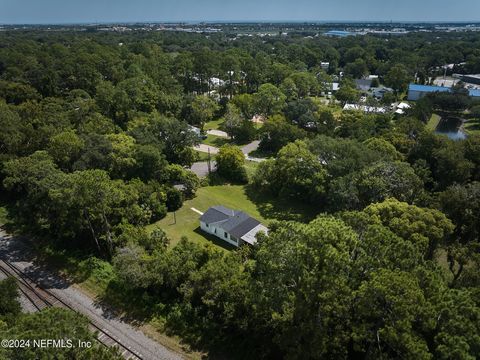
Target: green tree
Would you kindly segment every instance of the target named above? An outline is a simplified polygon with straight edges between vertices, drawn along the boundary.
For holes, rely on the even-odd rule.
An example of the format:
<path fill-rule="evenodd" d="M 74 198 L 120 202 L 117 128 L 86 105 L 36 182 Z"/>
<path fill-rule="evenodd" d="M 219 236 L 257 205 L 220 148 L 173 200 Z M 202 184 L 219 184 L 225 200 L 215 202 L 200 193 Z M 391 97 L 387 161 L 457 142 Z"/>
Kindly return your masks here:
<path fill-rule="evenodd" d="M 393 160 L 402 160 L 402 154 L 398 152 L 392 144 L 386 140 L 381 138 L 370 138 L 364 142 L 366 146 L 370 149 L 379 153 L 386 159 Z"/>
<path fill-rule="evenodd" d="M 254 94 L 254 101 L 255 105 L 256 113 L 266 117 L 279 113 L 283 109 L 285 105 L 286 96 L 275 85 L 267 83 L 261 86 L 256 94 Z"/>
<path fill-rule="evenodd" d="M 342 103 L 342 105 L 344 105 L 348 103 L 353 103 L 357 101 L 359 97 L 359 93 L 358 92 L 353 86 L 347 85 L 342 85 L 338 91 L 335 94 L 336 99 Z"/>
<path fill-rule="evenodd" d="M 367 353 L 376 358 L 404 356 L 411 358 L 428 360 L 432 358 L 426 340 L 421 332 L 423 329 L 417 327 L 417 322 L 425 322 L 433 315 L 430 309 L 420 286 L 419 281 L 406 272 L 381 269 L 373 274 L 370 280 L 362 284 L 356 293 L 357 300 L 353 311 L 358 319 L 354 320 L 354 324 L 352 333 L 356 343 L 360 345 L 362 352 Z"/>
<path fill-rule="evenodd" d="M 274 195 L 289 199 L 296 199 L 308 202 L 315 202 L 321 199 L 324 195 L 327 175 L 326 171 L 315 155 L 310 152 L 305 142 L 301 141 L 297 141 L 287 145 L 279 151 L 276 160 L 268 161 L 260 164 L 254 177 L 253 183 L 257 188 L 266 190 Z"/>
<path fill-rule="evenodd" d="M 21 311 L 21 307 L 18 301 L 19 296 L 18 287 L 16 281 L 12 276 L 1 281 L 0 282 L 0 320 L 13 321 L 15 317 L 19 315 Z"/>
<path fill-rule="evenodd" d="M 254 331 L 256 337 L 263 339 L 262 352 L 271 348 L 279 348 L 286 357 L 322 358 L 326 357 L 339 358 L 346 358 L 350 331 L 346 322 L 353 294 L 347 280 L 353 261 L 354 248 L 358 245 L 358 236 L 341 221 L 330 217 L 320 217 L 309 224 L 287 223 L 278 224 L 260 244 L 256 252 L 252 272 L 251 290 L 247 301 L 251 302 L 252 316 L 255 322 Z"/>
<path fill-rule="evenodd" d="M 74 131 L 70 130 L 65 132 L 60 133 L 54 136 L 50 139 L 48 148 L 48 152 L 52 157 L 55 161 L 57 165 L 63 169 L 67 170 L 71 169 L 74 162 L 77 161 L 85 145 L 84 141 L 74 132 Z"/>
<path fill-rule="evenodd" d="M 219 108 L 217 103 L 213 100 L 206 96 L 200 95 L 195 97 L 191 105 L 192 111 L 192 116 L 193 122 L 199 126 L 202 131 L 206 122 L 212 120 L 215 113 Z"/>
<path fill-rule="evenodd" d="M 450 220 L 445 215 L 439 211 L 434 209 L 422 208 L 392 199 L 390 199 L 381 203 L 369 205 L 364 212 L 376 219 L 379 219 L 383 225 L 399 236 L 413 243 L 424 256 L 428 259 L 433 259 L 435 251 L 440 245 L 445 245 L 449 235 L 453 232 L 454 226 Z"/>
<path fill-rule="evenodd" d="M 247 179 L 246 171 L 244 166 L 245 164 L 245 157 L 240 148 L 230 145 L 223 145 L 220 149 L 216 157 L 216 168 L 219 175 L 229 180 L 237 182 L 245 182 Z"/>
<path fill-rule="evenodd" d="M 397 93 L 401 93 L 406 90 L 411 78 L 405 66 L 401 64 L 397 64 L 392 67 L 385 76 L 385 81 L 386 85 L 394 89 Z"/>
<path fill-rule="evenodd" d="M 353 77 L 358 79 L 361 78 L 368 73 L 368 67 L 366 63 L 363 59 L 358 59 L 358 58 L 353 62 L 348 63 L 345 67 L 345 72 Z"/>
<path fill-rule="evenodd" d="M 229 103 L 227 106 L 227 110 L 225 114 L 225 120 L 223 126 L 224 130 L 232 137 L 232 139 L 238 143 L 242 143 L 247 142 L 253 140 L 256 133 L 256 129 L 251 121 L 243 117 L 239 109 L 233 104 Z"/>
<path fill-rule="evenodd" d="M 250 120 L 255 116 L 255 99 L 253 95 L 249 94 L 239 94 L 232 99 L 231 102 L 234 105 L 239 109 L 245 119 Z"/>
<path fill-rule="evenodd" d="M 275 115 L 275 116 L 268 118 L 260 130 L 260 137 L 261 141 L 259 146 L 262 151 L 272 153 L 278 152 L 281 148 L 289 143 L 306 137 L 306 132 L 293 125 L 289 124 L 283 116 L 279 115 Z"/>
<path fill-rule="evenodd" d="M 134 153 L 135 149 L 135 139 L 128 135 L 122 133 L 120 134 L 110 134 L 106 136 L 107 140 L 112 144 L 112 151 L 110 154 L 110 159 L 111 168 L 110 172 L 113 177 L 118 178 L 124 178 L 128 176 L 136 166 L 136 161 Z"/>
<path fill-rule="evenodd" d="M 48 308 L 36 313 L 23 315 L 18 318 L 15 324 L 7 329 L 0 329 L 1 338 L 30 340 L 31 345 L 34 340 L 49 339 L 71 339 L 74 345 L 80 341 L 93 344 L 90 348 L 84 348 L 76 346 L 59 348 L 51 347 L 45 347 L 41 348 L 32 346 L 15 349 L 11 348 L 7 350 L 2 354 L 4 359 L 11 360 L 45 359 L 56 358 L 87 360 L 118 360 L 122 358 L 117 350 L 105 347 L 96 341 L 94 336 L 89 329 L 89 322 L 87 318 L 72 311 L 60 308 Z"/>

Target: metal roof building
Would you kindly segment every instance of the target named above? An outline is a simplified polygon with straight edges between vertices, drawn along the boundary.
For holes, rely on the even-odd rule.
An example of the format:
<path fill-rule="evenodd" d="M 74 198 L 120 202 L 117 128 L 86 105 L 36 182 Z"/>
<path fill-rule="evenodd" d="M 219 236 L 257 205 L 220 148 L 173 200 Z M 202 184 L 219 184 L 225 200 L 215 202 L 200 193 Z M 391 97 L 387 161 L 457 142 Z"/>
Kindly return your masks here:
<path fill-rule="evenodd" d="M 430 93 L 441 92 L 451 92 L 451 88 L 447 87 L 434 86 L 428 85 L 411 84 L 409 85 L 408 94 L 408 100 L 411 101 L 416 101 L 420 99 L 426 95 Z"/>
<path fill-rule="evenodd" d="M 448 87 L 433 86 L 429 85 L 410 84 L 408 91 L 408 100 L 415 101 L 430 93 L 441 92 L 445 92 L 449 93 L 453 92 L 452 88 Z M 480 97 L 480 89 L 467 89 L 469 97 Z"/>

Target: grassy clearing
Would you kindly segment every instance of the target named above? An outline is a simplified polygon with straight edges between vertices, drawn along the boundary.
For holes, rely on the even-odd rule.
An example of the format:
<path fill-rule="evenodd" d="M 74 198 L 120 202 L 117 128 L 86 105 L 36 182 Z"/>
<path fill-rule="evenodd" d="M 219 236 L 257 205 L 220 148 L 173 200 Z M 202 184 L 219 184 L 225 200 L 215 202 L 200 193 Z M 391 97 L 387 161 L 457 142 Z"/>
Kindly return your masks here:
<path fill-rule="evenodd" d="M 286 220 L 309 221 L 315 217 L 316 213 L 315 208 L 289 201 L 283 201 L 266 197 L 258 196 L 249 186 L 235 185 L 222 185 L 220 186 L 210 186 L 199 189 L 196 198 L 186 201 L 181 209 L 176 212 L 174 217 L 174 213 L 168 213 L 166 217 L 160 221 L 154 224 L 149 226 L 149 230 L 156 228 L 160 228 L 164 230 L 171 240 L 171 246 L 176 245 L 183 235 L 195 242 L 202 243 L 213 243 L 223 248 L 230 248 L 225 243 L 215 237 L 209 237 L 199 230 L 199 217 L 201 216 L 190 208 L 194 208 L 204 213 L 209 207 L 216 205 L 222 205 L 227 207 L 244 211 L 256 218 L 263 223 L 267 225 L 269 220 Z M 251 171 L 255 165 L 251 165 L 252 167 Z"/>
<path fill-rule="evenodd" d="M 216 205 L 223 205 L 228 207 L 245 211 L 262 222 L 267 222 L 260 214 L 255 204 L 248 199 L 244 186 L 236 185 L 225 185 L 221 186 L 211 186 L 198 189 L 197 195 L 194 199 L 186 201 L 181 209 L 176 212 L 176 224 L 173 213 L 168 213 L 166 217 L 148 228 L 152 229 L 158 227 L 163 229 L 171 239 L 171 245 L 175 245 L 180 240 L 182 236 L 186 236 L 192 241 L 203 243 L 212 242 L 214 239 L 206 237 L 199 229 L 199 217 L 201 216 L 190 208 L 194 208 L 204 213 L 210 207 Z M 223 247 L 223 244 L 215 241 L 216 244 Z"/>
<path fill-rule="evenodd" d="M 80 288 L 92 297 L 100 296 L 106 289 L 109 283 L 114 277 L 112 265 L 108 262 L 95 257 L 89 256 L 69 250 L 57 249 L 49 245 L 45 246 L 37 246 L 38 259 L 47 264 L 58 272 L 62 276 L 74 283 Z"/>
<path fill-rule="evenodd" d="M 219 148 L 220 147 L 231 142 L 230 140 L 225 138 L 216 136 L 214 135 L 208 134 L 206 139 L 203 140 L 202 143 Z"/>
<path fill-rule="evenodd" d="M 430 131 L 435 131 L 441 119 L 440 115 L 436 114 L 432 114 L 431 118 L 430 119 L 426 125 L 427 129 L 432 130 Z"/>
<path fill-rule="evenodd" d="M 480 120 L 476 119 L 474 120 L 469 120 L 465 123 L 464 127 L 465 131 L 468 135 L 480 135 Z"/>
<path fill-rule="evenodd" d="M 197 152 L 198 156 L 198 160 L 196 161 L 207 161 L 209 156 L 209 154 L 204 152 L 198 151 Z M 215 155 L 214 154 L 210 154 L 210 159 L 213 160 L 215 159 Z"/>
<path fill-rule="evenodd" d="M 225 120 L 222 118 L 215 120 L 205 123 L 204 128 L 205 131 L 212 130 L 219 130 L 221 129 L 221 125 L 223 124 Z"/>

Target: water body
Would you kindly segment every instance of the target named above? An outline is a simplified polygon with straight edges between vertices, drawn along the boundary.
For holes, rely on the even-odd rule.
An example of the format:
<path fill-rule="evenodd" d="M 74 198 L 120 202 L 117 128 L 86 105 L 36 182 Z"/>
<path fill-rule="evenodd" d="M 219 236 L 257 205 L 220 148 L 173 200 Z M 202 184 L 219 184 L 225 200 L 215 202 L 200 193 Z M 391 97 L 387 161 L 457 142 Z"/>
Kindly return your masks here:
<path fill-rule="evenodd" d="M 463 129 L 464 120 L 460 118 L 454 117 L 448 117 L 446 118 L 442 118 L 439 123 L 436 129 L 435 133 L 448 136 L 451 140 L 466 140 L 467 136 Z"/>

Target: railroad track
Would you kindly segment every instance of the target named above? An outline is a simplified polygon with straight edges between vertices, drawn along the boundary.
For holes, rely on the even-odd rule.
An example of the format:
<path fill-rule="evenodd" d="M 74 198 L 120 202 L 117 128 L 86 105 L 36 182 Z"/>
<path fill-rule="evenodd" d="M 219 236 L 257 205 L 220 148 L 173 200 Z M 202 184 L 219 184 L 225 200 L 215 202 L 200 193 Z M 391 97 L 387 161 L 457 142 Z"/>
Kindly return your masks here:
<path fill-rule="evenodd" d="M 37 284 L 15 265 L 5 260 L 0 260 L 0 271 L 9 277 L 14 277 L 18 283 L 20 292 L 31 302 L 37 311 L 41 310 L 48 307 L 62 307 L 79 313 L 75 309 L 61 299 L 49 290 L 43 288 Z M 122 356 L 126 359 L 143 360 L 142 356 L 134 350 L 127 346 L 111 335 L 104 329 L 89 318 L 90 328 L 98 333 L 97 339 L 99 343 L 107 347 L 117 347 L 120 351 Z"/>

